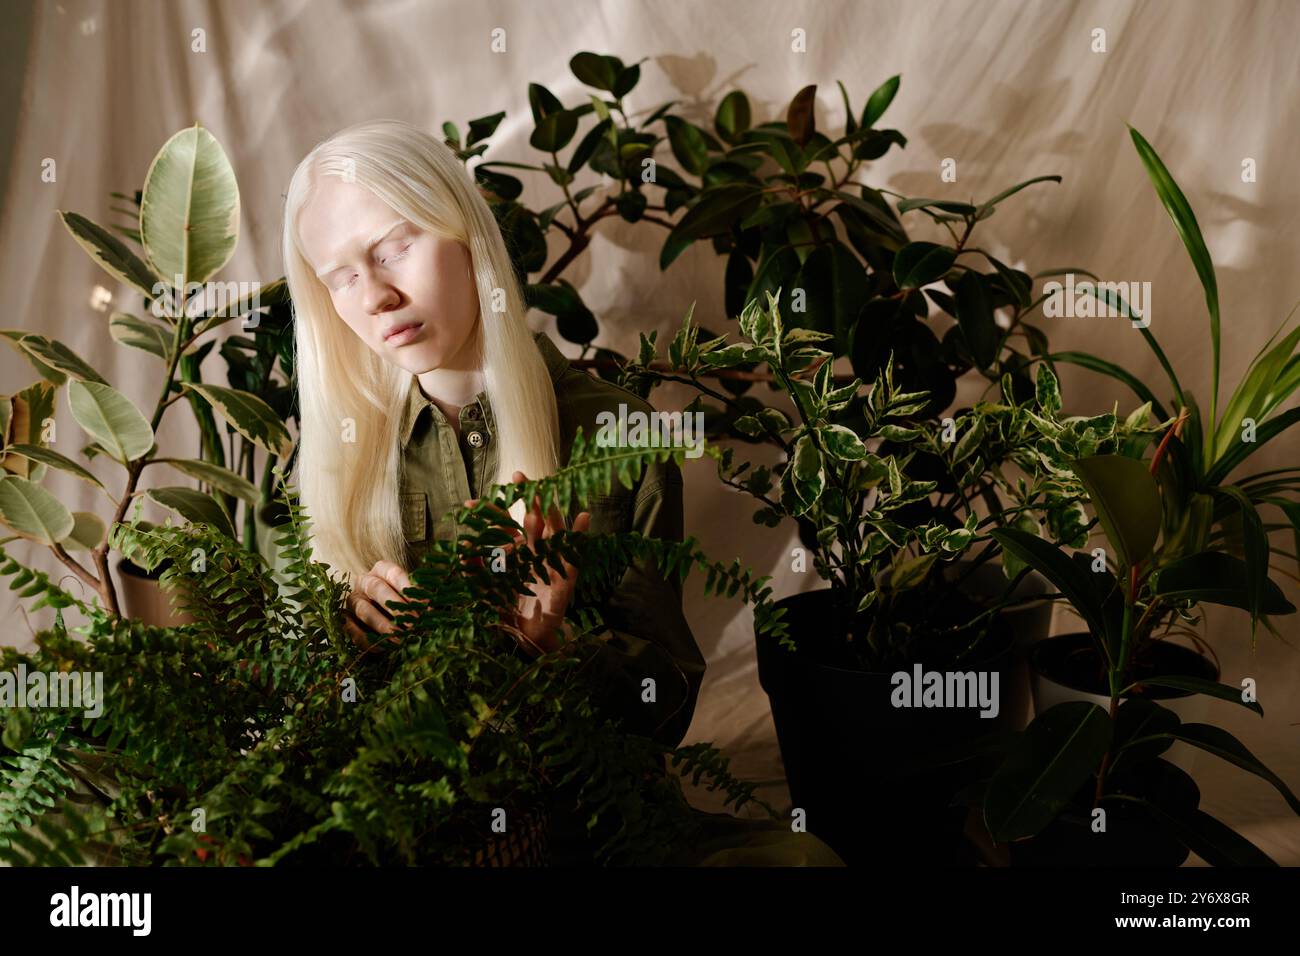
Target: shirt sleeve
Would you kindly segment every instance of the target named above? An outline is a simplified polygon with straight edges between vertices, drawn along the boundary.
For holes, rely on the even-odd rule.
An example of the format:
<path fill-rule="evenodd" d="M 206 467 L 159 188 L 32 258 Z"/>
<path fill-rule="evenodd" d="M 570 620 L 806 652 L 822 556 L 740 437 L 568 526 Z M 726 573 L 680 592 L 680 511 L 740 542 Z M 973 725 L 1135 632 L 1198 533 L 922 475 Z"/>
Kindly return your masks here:
<path fill-rule="evenodd" d="M 671 748 L 679 745 L 691 723 L 706 665 L 683 612 L 680 580 L 667 580 L 649 560 L 631 564 L 610 596 L 597 607 L 607 628 L 596 635 L 603 642 L 581 667 L 595 685 L 594 702 L 597 708 L 621 717 L 625 728 L 636 734 L 652 738 Z M 631 529 L 647 537 L 680 542 L 683 538 L 682 480 L 679 466 L 673 460 L 649 465 L 635 499 Z M 653 679 L 654 701 L 647 701 L 645 678 Z"/>

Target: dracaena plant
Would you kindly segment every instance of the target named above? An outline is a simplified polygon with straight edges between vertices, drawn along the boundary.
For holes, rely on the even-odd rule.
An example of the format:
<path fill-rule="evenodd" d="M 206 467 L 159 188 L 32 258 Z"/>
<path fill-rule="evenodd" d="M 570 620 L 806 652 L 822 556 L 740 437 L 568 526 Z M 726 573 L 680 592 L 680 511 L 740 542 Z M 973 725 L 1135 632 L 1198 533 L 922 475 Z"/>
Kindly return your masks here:
<path fill-rule="evenodd" d="M 503 808 L 514 828 L 553 787 L 574 783 L 580 808 L 606 835 L 597 855 L 602 862 L 651 863 L 693 841 L 692 815 L 674 777 L 655 772 L 667 754 L 679 771 L 727 792 L 727 805 L 765 804 L 728 772 L 726 757 L 707 743 L 671 748 L 628 731 L 594 704 L 601 691 L 582 672 L 581 661 L 599 645 L 599 599 L 634 561 L 684 580 L 693 568 L 708 572 L 704 590 L 754 601 L 761 628 L 784 629 L 768 608 L 765 583 L 740 566 L 712 563 L 694 544 L 623 534 L 562 533 L 517 549 L 503 566 L 492 555 L 508 535 L 495 518 L 520 499 L 579 509 L 615 479 L 630 487 L 647 461 L 682 451 L 597 446 L 577 437 L 569 464 L 544 480 L 493 487 L 473 508 L 456 508 L 461 538 L 436 542 L 412 573 L 406 604 L 392 606 L 396 628 L 384 654 L 366 654 L 351 646 L 340 625 L 346 587 L 311 557 L 308 519 L 288 485 L 280 490 L 289 520 L 279 541 L 288 562 L 275 576 L 264 559 L 203 524 L 114 527 L 116 542 L 147 567 L 171 559 L 162 581 L 191 612 L 195 623 L 166 629 L 106 614 L 0 553 L 0 572 L 40 601 L 81 610 L 89 620 L 78 640 L 57 620 L 29 656 L 6 649 L 2 662 L 37 669 L 103 673 L 105 693 L 99 717 L 50 708 L 10 711 L 3 739 L 11 754 L 0 758 L 0 857 L 12 862 L 68 865 L 88 854 L 127 864 L 237 865 L 464 863 L 490 834 L 493 813 Z M 535 658 L 519 651 L 504 617 L 540 570 L 564 559 L 579 567 L 577 600 L 570 610 L 576 636 L 564 647 Z"/>
<path fill-rule="evenodd" d="M 1220 303 L 1214 267 L 1190 204 L 1156 151 L 1135 128 L 1129 133 L 1152 184 L 1184 244 L 1203 287 L 1209 319 L 1211 367 L 1211 400 L 1208 418 L 1203 415 L 1191 390 L 1184 387 L 1152 331 L 1142 323 L 1138 327 L 1167 377 L 1177 424 L 1156 474 L 1161 492 L 1161 541 L 1150 562 L 1157 569 L 1209 550 L 1244 557 L 1247 607 L 1254 621 L 1267 620 L 1266 598 L 1272 553 L 1300 561 L 1300 463 L 1289 461 L 1283 467 L 1242 475 L 1235 473 L 1255 452 L 1291 431 L 1300 418 L 1300 408 L 1284 408 L 1300 387 L 1300 325 L 1282 334 L 1295 312 L 1294 308 L 1252 361 L 1226 402 L 1221 403 L 1220 362 Z M 1051 355 L 1050 360 L 1070 362 L 1111 376 L 1129 386 L 1163 418 L 1171 417 L 1149 386 L 1121 366 L 1087 353 L 1070 352 Z M 1270 545 L 1270 531 L 1293 531 L 1290 551 Z M 1139 315 L 1113 293 L 1093 289 L 1093 294 L 1110 300 L 1124 315 Z M 1265 521 L 1270 508 L 1281 521 Z"/>
<path fill-rule="evenodd" d="M 168 408 L 184 398 L 204 423 L 215 413 L 246 441 L 238 467 L 251 475 L 253 444 L 277 460 L 289 457 L 293 442 L 279 414 L 254 393 L 200 382 L 197 361 L 210 345 L 198 340 L 235 316 L 284 303 L 283 282 L 239 298 L 230 295 L 215 309 L 204 309 L 208 298 L 192 294 L 228 263 L 237 241 L 239 199 L 234 174 L 219 143 L 198 124 L 171 137 L 152 161 L 141 195 L 138 235 L 145 254 L 143 259 L 109 231 L 77 213 L 59 212 L 71 235 L 111 277 L 132 287 L 152 302 L 148 319 L 116 313 L 112 320 L 111 335 L 122 344 L 154 354 L 163 368 L 158 396 L 148 416 L 64 343 L 20 329 L 0 332 L 29 361 L 44 380 L 0 401 L 4 477 L 0 479 L 0 521 L 20 536 L 45 546 L 98 596 L 106 611 L 120 613 L 108 561 L 110 528 L 145 496 L 188 519 L 207 522 L 233 538 L 235 501 L 246 504 L 245 530 L 251 535 L 252 510 L 262 495 L 249 478 L 221 465 L 221 442 L 214 429 L 203 428 L 205 458 L 189 459 L 161 455 L 154 438 Z M 59 451 L 53 411 L 63 389 L 72 418 L 91 440 L 80 450 L 83 458 L 109 460 L 121 468 L 121 480 L 104 480 L 66 451 Z M 94 512 L 72 512 L 40 484 L 51 467 L 87 482 L 107 499 L 108 522 Z M 201 483 L 201 488 L 145 482 L 146 474 L 166 473 L 161 465 Z M 70 553 L 89 552 L 90 568 Z"/>
<path fill-rule="evenodd" d="M 1148 843 L 1146 832 L 1153 830 L 1215 865 L 1259 865 L 1273 862 L 1253 844 L 1198 808 L 1199 793 L 1192 778 L 1160 756 L 1176 741 L 1204 750 L 1268 781 L 1283 795 L 1291 809 L 1300 815 L 1300 800 L 1238 740 L 1222 728 L 1202 723 L 1183 723 L 1176 713 L 1140 693 L 1147 687 L 1168 688 L 1234 702 L 1263 716 L 1262 704 L 1241 689 L 1198 677 L 1155 673 L 1139 666 L 1148 652 L 1202 604 L 1217 604 L 1269 614 L 1291 614 L 1296 610 L 1273 581 L 1265 580 L 1262 595 L 1256 596 L 1247 563 L 1221 551 L 1199 552 L 1158 566 L 1156 544 L 1161 528 L 1161 489 L 1156 479 L 1179 421 L 1171 424 L 1150 461 L 1119 455 L 1091 456 L 1071 463 L 1084 485 L 1105 534 L 1107 560 L 1062 548 L 1024 530 L 1008 527 L 991 532 L 1007 553 L 1044 574 L 1086 623 L 1110 699 L 1108 710 L 1088 701 L 1064 702 L 1040 714 L 1007 752 L 1005 762 L 987 783 L 983 801 L 985 821 L 994 840 L 1009 841 L 1035 836 L 1059 819 L 1075 852 L 1100 859 L 1141 859 L 1134 846 Z"/>
<path fill-rule="evenodd" d="M 806 526 L 815 569 L 828 582 L 839 605 L 852 612 L 849 637 L 862 667 L 887 667 L 920 654 L 925 639 L 979 623 L 981 638 L 996 607 L 973 608 L 970 618 L 954 621 L 933 616 L 942 604 L 945 614 L 954 602 L 935 601 L 935 590 L 949 586 L 943 571 L 979 544 L 983 561 L 994 549 L 989 530 L 1003 525 L 1045 527 L 1060 540 L 1081 541 L 1089 528 L 1082 515 L 1083 488 L 1067 465 L 1070 458 L 1142 444 L 1156 429 L 1145 406 L 1129 416 L 1062 417 L 1059 387 L 1049 368 L 1040 367 L 1036 391 L 1021 402 L 1009 374 L 1003 377 L 1001 401 L 989 401 L 941 424 L 925 417 L 926 394 L 900 389 L 889 361 L 868 389 L 857 378 L 842 387 L 833 382 L 827 333 L 784 324 L 777 296 L 768 292 L 766 307 L 750 301 L 738 319 L 744 341 L 729 344 L 725 335 L 702 341 L 689 312 L 668 350 L 668 369 L 657 367 L 656 333 L 642 335 L 640 355 L 623 369 L 629 386 L 645 391 L 665 381 L 685 383 L 700 391 L 687 413 L 709 397 L 733 406 L 737 400 L 714 389 L 702 379 L 705 370 L 762 363 L 792 399 L 796 421 L 774 407 L 739 416 L 735 425 L 743 433 L 781 449 L 784 459 L 771 466 L 736 461 L 731 446 L 716 456 L 721 481 L 756 498 L 755 522 L 772 527 L 789 517 Z M 938 463 L 942 473 L 931 479 L 916 478 L 916 463 L 922 456 Z M 1014 581 L 997 603 L 1006 603 Z"/>

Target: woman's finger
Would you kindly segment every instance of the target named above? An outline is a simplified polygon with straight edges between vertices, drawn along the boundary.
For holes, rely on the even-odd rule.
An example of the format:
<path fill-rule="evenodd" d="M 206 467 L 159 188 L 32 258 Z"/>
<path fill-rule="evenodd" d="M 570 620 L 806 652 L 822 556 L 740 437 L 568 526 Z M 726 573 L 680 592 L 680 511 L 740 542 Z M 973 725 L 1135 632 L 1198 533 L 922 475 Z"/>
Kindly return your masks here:
<path fill-rule="evenodd" d="M 355 646 L 364 652 L 376 653 L 382 650 L 380 643 L 371 643 L 363 630 L 354 618 L 348 615 L 344 617 L 344 628 Z"/>
<path fill-rule="evenodd" d="M 381 609 L 387 610 L 387 604 L 391 602 L 397 604 L 406 603 L 406 599 L 401 596 L 387 580 L 372 573 L 363 577 L 361 582 L 363 594 Z"/>
<path fill-rule="evenodd" d="M 380 560 L 375 564 L 370 573 L 379 577 L 384 580 L 394 589 L 399 592 L 411 586 L 411 581 L 409 575 L 405 569 L 393 562 L 384 560 Z"/>
<path fill-rule="evenodd" d="M 378 607 L 373 603 L 367 600 L 360 600 L 353 606 L 353 614 L 364 624 L 377 632 L 384 634 L 391 633 L 394 629 L 394 622 Z"/>

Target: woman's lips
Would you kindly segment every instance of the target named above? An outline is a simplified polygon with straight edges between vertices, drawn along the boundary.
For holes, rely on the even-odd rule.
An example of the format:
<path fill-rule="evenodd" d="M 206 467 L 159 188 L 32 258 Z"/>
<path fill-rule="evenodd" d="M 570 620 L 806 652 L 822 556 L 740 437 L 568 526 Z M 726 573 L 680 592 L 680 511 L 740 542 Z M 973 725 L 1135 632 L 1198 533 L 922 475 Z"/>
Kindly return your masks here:
<path fill-rule="evenodd" d="M 397 327 L 384 338 L 385 344 L 391 346 L 400 346 L 409 342 L 416 338 L 422 330 L 422 323 L 406 323 Z"/>

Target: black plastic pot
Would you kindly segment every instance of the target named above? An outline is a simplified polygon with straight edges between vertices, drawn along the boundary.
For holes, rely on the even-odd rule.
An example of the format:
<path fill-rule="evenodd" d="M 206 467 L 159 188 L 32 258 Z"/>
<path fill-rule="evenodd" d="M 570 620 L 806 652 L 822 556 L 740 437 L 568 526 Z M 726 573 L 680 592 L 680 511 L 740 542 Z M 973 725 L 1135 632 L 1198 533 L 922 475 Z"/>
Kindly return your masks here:
<path fill-rule="evenodd" d="M 769 634 L 756 637 L 759 679 L 769 698 L 794 808 L 805 810 L 807 829 L 831 846 L 850 866 L 953 865 L 965 862 L 962 833 L 968 808 L 952 805 L 956 793 L 975 779 L 972 765 L 950 765 L 904 774 L 903 766 L 992 731 L 1003 724 L 1003 709 L 996 718 L 981 717 L 978 709 L 895 707 L 893 672 L 869 672 L 830 664 L 844 644 L 848 617 L 834 602 L 829 588 L 780 599 L 797 652 L 787 651 Z M 997 672 L 1000 691 L 1007 687 L 1013 661 L 1013 637 L 1005 626 L 995 627 L 984 655 L 973 655 L 951 670 Z M 924 670 L 941 670 L 945 667 L 921 661 Z"/>
<path fill-rule="evenodd" d="M 1067 811 L 1035 837 L 1010 844 L 1010 861 L 1012 866 L 1126 866 L 1177 867 L 1185 861 L 1189 852 L 1181 841 L 1168 835 L 1146 807 L 1129 802 L 1106 801 L 1106 833 L 1093 832 L 1091 814 L 1094 780 L 1090 779 Z M 1072 633 L 1041 640 L 1030 653 L 1036 709 L 1039 713 L 1065 700 L 1091 700 L 1103 707 L 1109 707 L 1109 695 L 1095 643 L 1089 633 Z M 1167 813 L 1191 814 L 1199 804 L 1200 791 L 1189 774 L 1167 758 L 1179 759 L 1172 749 L 1161 758 L 1140 763 L 1125 773 L 1109 776 L 1107 790 L 1115 789 L 1155 801 Z M 1189 676 L 1217 682 L 1220 674 L 1213 662 L 1192 649 L 1164 641 L 1149 644 L 1132 677 Z M 1202 719 L 1205 700 L 1183 690 L 1148 685 L 1124 696 L 1150 699 L 1179 714 L 1185 721 Z"/>

